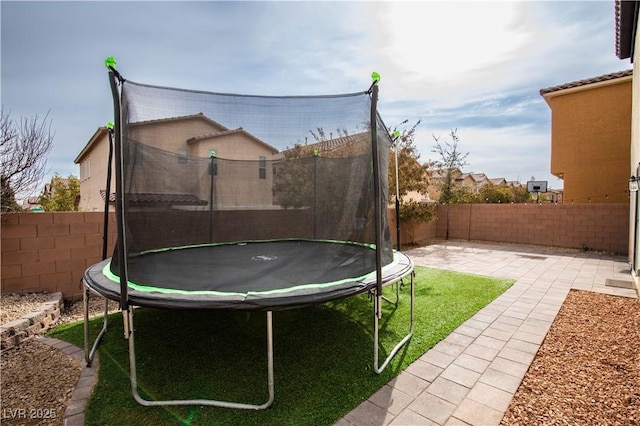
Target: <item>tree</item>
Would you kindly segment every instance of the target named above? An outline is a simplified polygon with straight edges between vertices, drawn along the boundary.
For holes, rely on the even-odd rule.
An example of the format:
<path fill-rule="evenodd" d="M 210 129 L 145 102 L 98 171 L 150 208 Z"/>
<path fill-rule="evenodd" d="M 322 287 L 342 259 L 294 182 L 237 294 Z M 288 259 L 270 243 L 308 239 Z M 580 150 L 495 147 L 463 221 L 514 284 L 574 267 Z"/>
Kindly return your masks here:
<path fill-rule="evenodd" d="M 477 196 L 473 194 L 469 188 L 465 186 L 458 186 L 460 187 L 454 185 L 451 189 L 451 196 L 449 200 L 449 204 L 464 204 L 473 203 L 477 201 Z"/>
<path fill-rule="evenodd" d="M 510 188 L 513 194 L 513 202 L 516 203 L 527 203 L 532 201 L 531 194 L 528 193 L 525 186 L 521 185 L 517 185 L 519 186 L 513 186 Z"/>
<path fill-rule="evenodd" d="M 46 211 L 78 211 L 76 201 L 80 193 L 80 182 L 78 178 L 73 175 L 69 175 L 66 179 L 61 177 L 57 172 L 52 179 L 49 187 L 49 191 L 45 191 L 41 196 L 39 201 L 41 206 Z"/>
<path fill-rule="evenodd" d="M 510 188 L 505 185 L 497 185 L 490 183 L 484 185 L 479 189 L 478 194 L 478 203 L 497 203 L 508 204 L 514 202 L 514 196 L 513 192 Z"/>
<path fill-rule="evenodd" d="M 468 164 L 466 160 L 468 153 L 461 153 L 458 148 L 459 137 L 457 135 L 457 129 L 453 129 L 450 133 L 451 138 L 451 142 L 441 142 L 439 137 L 433 136 L 436 142 L 432 152 L 437 153 L 439 157 L 433 164 L 442 171 L 444 175 L 440 185 L 440 196 L 438 201 L 446 205 L 446 232 L 445 239 L 449 238 L 449 204 L 460 195 L 454 186 L 454 172 L 461 169 Z"/>
<path fill-rule="evenodd" d="M 439 158 L 433 165 L 444 172 L 444 178 L 440 185 L 440 193 L 439 202 L 445 204 L 451 203 L 455 193 L 454 182 L 455 178 L 454 173 L 457 170 L 461 170 L 464 166 L 468 165 L 466 159 L 469 153 L 461 153 L 458 148 L 459 137 L 457 135 L 457 129 L 450 131 L 451 142 L 441 141 L 440 138 L 433 135 L 436 143 L 432 152 L 438 154 Z"/>
<path fill-rule="evenodd" d="M 416 191 L 422 194 L 426 194 L 428 186 L 429 169 L 430 163 L 420 163 L 420 155 L 415 145 L 415 132 L 421 121 L 419 119 L 413 126 L 400 132 L 397 128 L 389 129 L 390 134 L 396 135 L 394 142 L 393 149 L 390 154 L 388 173 L 389 190 L 388 199 L 389 204 L 399 196 L 396 206 L 399 210 L 399 217 L 404 225 L 411 243 L 416 243 L 415 231 L 420 223 L 436 220 L 435 206 L 426 203 L 414 201 L 406 201 L 401 198 L 411 191 Z M 397 181 L 398 187 L 396 191 L 396 173 L 398 177 Z M 398 167 L 396 171 L 396 155 Z M 404 120 L 401 125 L 409 121 Z"/>
<path fill-rule="evenodd" d="M 25 196 L 35 191 L 40 184 L 47 171 L 46 166 L 47 156 L 53 146 L 54 135 L 51 131 L 51 124 L 47 114 L 42 120 L 36 115 L 30 118 L 21 117 L 17 122 L 12 119 L 10 113 L 5 111 L 3 106 L 0 112 L 0 156 L 1 160 L 0 171 L 2 191 L 0 204 L 2 212 L 14 211 L 18 208 L 14 196 Z"/>
<path fill-rule="evenodd" d="M 400 214 L 400 219 L 406 226 L 407 234 L 409 238 L 409 243 L 414 244 L 418 242 L 416 239 L 416 231 L 418 224 L 436 220 L 436 207 L 432 202 L 431 204 L 415 201 L 401 201 Z"/>
<path fill-rule="evenodd" d="M 10 187 L 8 179 L 3 175 L 0 176 L 1 184 L 1 197 L 0 206 L 2 212 L 12 212 L 19 211 L 22 209 L 18 204 L 15 199 L 15 194 L 12 188 Z"/>
<path fill-rule="evenodd" d="M 429 163 L 421 164 L 419 160 L 420 155 L 414 143 L 416 128 L 421 123 L 419 119 L 413 126 L 400 132 L 395 129 L 390 129 L 391 135 L 399 133 L 395 140 L 394 148 L 390 155 L 388 176 L 389 188 L 389 202 L 395 199 L 396 194 L 395 161 L 395 157 L 397 154 L 398 162 L 399 197 L 401 198 L 409 192 L 414 191 L 424 194 L 427 190 L 427 182 Z M 407 122 L 406 119 L 403 124 Z"/>
<path fill-rule="evenodd" d="M 273 193 L 277 203 L 286 209 L 307 207 L 313 205 L 313 193 L 314 189 L 313 168 L 310 164 L 313 159 L 313 150 L 304 145 L 296 144 L 293 148 L 289 148 L 284 151 L 284 160 L 275 164 L 273 169 L 278 171 L 274 174 Z M 304 158 L 308 160 L 300 160 Z"/>

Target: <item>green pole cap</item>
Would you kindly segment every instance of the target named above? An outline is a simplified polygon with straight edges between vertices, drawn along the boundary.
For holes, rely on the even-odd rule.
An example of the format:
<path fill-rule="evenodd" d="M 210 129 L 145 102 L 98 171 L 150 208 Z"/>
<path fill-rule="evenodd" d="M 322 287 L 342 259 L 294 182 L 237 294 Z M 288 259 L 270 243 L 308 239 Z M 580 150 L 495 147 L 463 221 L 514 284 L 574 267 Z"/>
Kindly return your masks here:
<path fill-rule="evenodd" d="M 113 130 L 114 128 L 114 123 L 111 121 L 110 121 L 106 123 L 106 128 L 110 130 Z"/>
<path fill-rule="evenodd" d="M 211 149 L 209 153 L 210 157 L 211 158 L 215 158 L 216 156 L 216 151 L 212 149 L 212 151 Z"/>
<path fill-rule="evenodd" d="M 106 68 L 110 68 L 110 67 L 115 69 L 116 63 L 116 61 L 114 57 L 112 56 L 108 57 L 107 57 L 104 62 Z"/>
<path fill-rule="evenodd" d="M 380 81 L 380 77 L 379 73 L 374 71 L 371 75 L 371 77 L 374 83 L 378 83 Z"/>

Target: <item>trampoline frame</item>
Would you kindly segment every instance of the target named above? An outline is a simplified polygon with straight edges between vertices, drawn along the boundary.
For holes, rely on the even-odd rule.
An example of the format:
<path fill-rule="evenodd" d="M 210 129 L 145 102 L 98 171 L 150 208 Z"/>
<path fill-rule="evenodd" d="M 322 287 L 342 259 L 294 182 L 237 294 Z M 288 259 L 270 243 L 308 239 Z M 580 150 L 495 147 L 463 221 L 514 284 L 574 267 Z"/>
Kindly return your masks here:
<path fill-rule="evenodd" d="M 219 400 L 204 399 L 151 401 L 141 397 L 138 391 L 137 368 L 135 353 L 135 340 L 133 310 L 130 306 L 128 310 L 122 311 L 125 337 L 128 341 L 130 370 L 130 383 L 133 396 L 138 403 L 144 406 L 169 406 L 192 405 L 212 406 L 226 408 L 259 410 L 268 408 L 273 402 L 275 395 L 274 370 L 273 362 L 274 358 L 273 343 L 273 310 L 266 311 L 267 374 L 267 386 L 269 397 L 263 404 L 252 404 Z M 96 292 L 91 290 L 86 281 L 83 280 L 84 288 L 83 297 L 84 319 L 84 347 L 87 366 L 91 366 L 98 346 L 108 328 L 108 299 Z M 377 293 L 375 288 L 369 291 L 373 298 L 374 313 L 373 368 L 376 374 L 382 373 L 399 350 L 412 338 L 414 328 L 415 273 L 412 269 L 409 274 L 410 294 L 410 310 L 409 331 L 393 348 L 382 363 L 379 362 L 379 356 L 380 344 L 379 339 L 380 329 L 379 322 L 382 317 L 382 303 L 387 302 L 397 307 L 400 295 L 400 288 L 406 276 L 397 277 L 385 285 L 396 285 L 396 301 L 394 302 Z M 102 327 L 90 349 L 89 322 L 89 304 L 91 292 L 105 299 Z"/>
<path fill-rule="evenodd" d="M 399 350 L 411 339 L 414 329 L 415 274 L 412 261 L 408 270 L 383 283 L 381 254 L 383 225 L 382 220 L 383 209 L 386 209 L 382 199 L 379 178 L 380 173 L 377 149 L 377 117 L 378 82 L 375 78 L 367 93 L 371 95 L 371 132 L 374 200 L 375 204 L 374 213 L 375 226 L 376 282 L 375 286 L 368 290 L 373 299 L 373 343 L 374 373 L 381 374 Z M 122 178 L 121 125 L 120 92 L 118 86 L 126 81 L 112 65 L 107 65 L 114 104 L 115 127 L 117 131 L 115 135 L 116 202 L 117 236 L 121 248 L 115 254 L 122 269 L 119 279 L 120 287 L 120 310 L 123 316 L 123 330 L 125 339 L 128 340 L 131 391 L 136 402 L 144 406 L 167 406 L 190 405 L 213 406 L 226 408 L 258 410 L 265 409 L 272 405 L 275 394 L 273 358 L 273 310 L 266 310 L 267 381 L 268 399 L 262 405 L 211 399 L 171 400 L 153 401 L 142 398 L 138 392 L 137 369 L 135 351 L 134 310 L 129 301 L 127 264 L 125 260 L 126 235 L 124 231 L 123 186 Z M 380 348 L 380 321 L 382 317 L 382 303 L 386 301 L 398 307 L 400 287 L 408 275 L 410 283 L 410 310 L 409 331 L 394 347 L 382 363 L 379 362 Z M 99 345 L 108 329 L 108 299 L 93 288 L 83 277 L 84 341 L 85 358 L 87 366 L 91 366 Z M 90 344 L 89 319 L 89 304 L 91 292 L 105 298 L 102 327 L 94 341 Z M 396 301 L 393 302 L 383 296 L 383 286 L 396 285 Z M 112 131 L 109 135 L 110 149 L 108 170 L 111 171 L 111 148 L 113 148 Z M 106 257 L 106 219 L 103 245 L 103 261 Z M 109 194 L 107 192 L 105 203 L 105 217 L 108 210 Z"/>

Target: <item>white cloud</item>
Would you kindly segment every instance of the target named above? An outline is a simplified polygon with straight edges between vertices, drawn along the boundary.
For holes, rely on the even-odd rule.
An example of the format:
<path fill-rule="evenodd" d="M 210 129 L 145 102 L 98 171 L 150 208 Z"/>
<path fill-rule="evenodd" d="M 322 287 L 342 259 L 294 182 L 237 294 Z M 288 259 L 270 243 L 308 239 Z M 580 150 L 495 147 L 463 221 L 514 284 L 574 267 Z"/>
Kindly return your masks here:
<path fill-rule="evenodd" d="M 531 33 L 515 26 L 522 9 L 522 3 L 496 3 L 422 2 L 416 3 L 395 2 L 382 4 L 377 12 L 385 18 L 386 25 L 381 28 L 377 40 L 389 74 L 388 79 L 398 97 L 426 97 L 444 106 L 456 104 L 464 98 L 469 99 L 475 93 L 485 93 L 496 89 L 491 81 L 475 78 L 478 72 L 504 63 L 521 51 L 532 37 Z M 494 78 L 499 78 L 499 71 Z"/>
<path fill-rule="evenodd" d="M 562 188 L 562 181 L 550 174 L 550 134 L 527 125 L 519 125 L 492 129 L 467 127 L 456 129 L 459 139 L 458 148 L 461 153 L 469 153 L 467 159 L 468 164 L 463 171 L 471 172 L 484 173 L 493 178 L 503 177 L 508 180 L 518 180 L 523 183 L 534 177 L 538 180 L 547 180 L 552 188 Z M 435 129 L 433 132 L 419 131 L 416 138 L 416 144 L 422 154 L 421 160 L 436 159 L 435 153 L 431 152 L 435 143 L 433 136 L 439 137 L 441 141 L 452 142 L 449 134 L 452 129 Z"/>
<path fill-rule="evenodd" d="M 495 2 L 399 2 L 2 2 L 2 101 L 17 116 L 50 113 L 56 134 L 51 172 L 78 173 L 72 161 L 98 126 L 103 125 L 112 115 L 111 98 L 102 60 L 114 54 L 125 77 L 144 83 L 232 93 L 282 95 L 343 93 L 367 89 L 372 71 L 381 73 L 380 112 L 390 127 L 406 119 L 412 124 L 421 119 L 419 146 L 425 159 L 431 155 L 432 133 L 445 135 L 453 128 L 459 128 L 462 144 L 471 143 L 469 158 L 474 170 L 515 179 L 514 170 L 537 176 L 549 167 L 549 113 L 538 93 L 539 89 L 631 67 L 614 56 L 614 3 L 610 2 L 505 1 Z M 515 140 L 535 150 L 516 149 Z M 498 167 L 499 163 L 517 165 L 513 170 Z"/>
<path fill-rule="evenodd" d="M 540 88 L 596 75 L 604 68 L 608 72 L 625 68 L 615 57 L 613 39 L 613 4 L 602 2 L 395 2 L 382 4 L 377 12 L 386 18 L 387 25 L 380 32 L 377 38 L 384 60 L 391 92 L 399 99 L 421 98 L 427 100 L 431 107 L 450 107 L 494 96 L 504 96 L 510 93 L 536 93 Z"/>

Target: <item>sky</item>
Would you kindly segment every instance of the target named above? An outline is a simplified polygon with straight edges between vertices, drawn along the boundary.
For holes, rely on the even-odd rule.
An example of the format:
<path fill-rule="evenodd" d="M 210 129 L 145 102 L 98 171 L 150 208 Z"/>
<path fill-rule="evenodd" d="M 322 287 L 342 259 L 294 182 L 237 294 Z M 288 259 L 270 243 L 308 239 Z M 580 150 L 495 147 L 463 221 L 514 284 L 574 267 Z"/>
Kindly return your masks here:
<path fill-rule="evenodd" d="M 113 120 L 113 106 L 104 58 L 116 57 L 118 69 L 125 78 L 139 83 L 226 93 L 261 95 L 321 95 L 359 92 L 369 87 L 373 70 L 381 74 L 379 112 L 387 126 L 394 127 L 407 119 L 407 128 L 419 121 L 415 141 L 422 161 L 435 160 L 435 139 L 451 142 L 450 132 L 456 130 L 459 151 L 468 154 L 465 172 L 485 173 L 491 178 L 548 181 L 550 188 L 562 189 L 562 181 L 550 174 L 550 110 L 539 93 L 539 89 L 632 68 L 629 60 L 619 60 L 615 54 L 614 1 L 441 1 L 408 2 L 396 1 L 339 1 L 187 2 L 151 1 L 129 2 L 26 2 L 0 1 L 1 31 L 1 106 L 15 118 L 49 115 L 55 144 L 48 158 L 47 182 L 53 174 L 80 176 L 74 160 L 98 128 Z"/>

